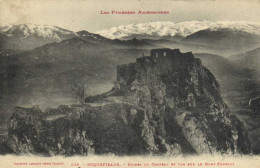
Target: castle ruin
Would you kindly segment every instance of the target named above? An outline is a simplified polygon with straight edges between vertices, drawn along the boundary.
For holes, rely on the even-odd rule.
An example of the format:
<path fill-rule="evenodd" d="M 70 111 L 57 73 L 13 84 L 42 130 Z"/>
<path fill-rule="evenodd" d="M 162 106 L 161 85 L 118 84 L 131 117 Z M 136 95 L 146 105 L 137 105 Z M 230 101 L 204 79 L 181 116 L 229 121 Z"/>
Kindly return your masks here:
<path fill-rule="evenodd" d="M 169 73 L 178 69 L 183 68 L 190 64 L 194 62 L 199 62 L 197 63 L 201 64 L 201 60 L 197 58 L 194 58 L 192 52 L 183 53 L 178 49 L 161 48 L 159 49 L 152 49 L 150 52 L 150 56 L 143 56 L 136 59 L 136 63 L 132 63 L 128 64 L 120 65 L 117 66 L 117 80 L 119 81 L 121 80 L 127 82 L 127 81 L 131 81 L 130 77 L 135 73 L 133 67 L 137 64 L 145 65 L 146 64 L 155 64 L 157 68 L 162 74 Z"/>

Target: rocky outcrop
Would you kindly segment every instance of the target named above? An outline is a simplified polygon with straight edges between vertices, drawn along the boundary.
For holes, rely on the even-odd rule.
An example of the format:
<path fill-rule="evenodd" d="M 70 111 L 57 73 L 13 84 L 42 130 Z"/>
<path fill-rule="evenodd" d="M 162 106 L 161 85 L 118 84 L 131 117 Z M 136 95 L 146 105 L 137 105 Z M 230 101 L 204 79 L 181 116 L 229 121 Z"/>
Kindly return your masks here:
<path fill-rule="evenodd" d="M 111 153 L 118 155 L 130 155 L 151 154 L 162 155 L 199 154 L 249 154 L 252 149 L 242 122 L 235 116 L 230 114 L 230 110 L 221 97 L 219 84 L 212 73 L 202 65 L 200 60 L 195 58 L 192 53 L 182 53 L 178 50 L 162 49 L 151 51 L 151 56 L 138 58 L 136 63 L 117 66 L 117 81 L 112 91 L 99 95 L 86 98 L 86 103 L 68 106 L 62 106 L 42 112 L 37 108 L 16 108 L 15 112 L 9 121 L 9 135 L 8 146 L 16 153 L 31 153 L 49 155 L 86 155 L 90 153 L 101 154 Z"/>

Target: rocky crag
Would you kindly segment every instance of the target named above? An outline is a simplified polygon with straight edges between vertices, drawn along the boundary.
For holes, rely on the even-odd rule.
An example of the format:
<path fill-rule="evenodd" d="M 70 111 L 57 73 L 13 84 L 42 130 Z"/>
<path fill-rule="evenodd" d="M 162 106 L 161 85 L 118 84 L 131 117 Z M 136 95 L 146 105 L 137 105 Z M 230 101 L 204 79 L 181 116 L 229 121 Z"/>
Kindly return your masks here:
<path fill-rule="evenodd" d="M 177 49 L 153 49 L 150 56 L 144 56 L 137 59 L 135 63 L 117 66 L 117 80 L 113 89 L 101 95 L 86 98 L 85 103 L 68 106 L 60 106 L 54 109 L 47 109 L 44 113 L 38 107 L 28 108 L 17 107 L 8 124 L 9 131 L 8 141 L 2 144 L 1 148 L 10 153 L 26 153 L 48 155 L 64 155 L 68 156 L 75 155 L 101 154 L 132 155 L 152 154 L 157 155 L 215 154 L 250 154 L 251 148 L 246 131 L 241 121 L 235 116 L 230 114 L 230 110 L 221 97 L 219 84 L 212 73 L 202 65 L 200 59 L 194 58 L 193 53 L 182 53 Z"/>

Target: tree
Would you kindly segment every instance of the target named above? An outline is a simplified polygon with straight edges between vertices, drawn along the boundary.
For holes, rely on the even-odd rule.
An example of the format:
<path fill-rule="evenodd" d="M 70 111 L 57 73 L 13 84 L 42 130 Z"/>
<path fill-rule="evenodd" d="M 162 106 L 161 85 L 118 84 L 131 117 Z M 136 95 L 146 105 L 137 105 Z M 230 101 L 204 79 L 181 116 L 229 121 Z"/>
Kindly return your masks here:
<path fill-rule="evenodd" d="M 86 90 L 87 86 L 85 81 L 79 81 L 81 82 L 76 82 L 72 83 L 71 88 L 75 98 L 76 104 L 79 100 L 79 102 L 84 102 L 84 100 L 86 96 Z"/>

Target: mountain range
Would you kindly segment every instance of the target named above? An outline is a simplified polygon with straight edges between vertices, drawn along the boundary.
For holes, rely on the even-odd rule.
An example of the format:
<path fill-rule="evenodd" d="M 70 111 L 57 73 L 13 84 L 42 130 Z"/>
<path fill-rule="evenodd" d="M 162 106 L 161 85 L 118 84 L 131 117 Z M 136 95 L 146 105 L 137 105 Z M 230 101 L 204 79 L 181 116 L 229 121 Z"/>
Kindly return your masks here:
<path fill-rule="evenodd" d="M 192 34 L 202 30 L 207 30 L 216 31 L 224 29 L 229 29 L 235 31 L 243 31 L 251 34 L 260 35 L 260 24 L 256 22 L 239 22 L 221 21 L 217 22 L 203 21 L 191 21 L 176 23 L 168 21 L 159 21 L 157 22 L 153 22 L 134 24 L 124 25 L 111 28 L 107 30 L 97 31 L 96 33 L 108 38 L 113 39 L 125 39 L 134 35 L 149 36 L 152 38 L 160 38 L 165 36 L 169 36 L 173 37 L 175 36 L 186 37 Z"/>
<path fill-rule="evenodd" d="M 172 48 L 179 48 L 184 51 L 188 51 L 191 50 L 195 52 L 216 54 L 226 56 L 233 55 L 257 48 L 260 43 L 259 29 L 260 27 L 258 23 L 244 22 L 218 22 L 196 21 L 178 23 L 168 22 L 153 22 L 138 24 L 134 24 L 116 27 L 107 30 L 99 31 L 95 33 L 91 33 L 85 30 L 76 32 L 64 29 L 54 26 L 43 25 L 25 24 L 16 25 L 6 24 L 0 24 L 0 49 L 29 50 L 42 46 L 46 44 L 60 41 L 72 38 L 79 38 L 94 43 L 99 43 L 99 44 L 119 47 L 120 46 L 126 48 L 126 45 L 132 45 L 136 47 L 162 47 L 166 45 Z"/>
<path fill-rule="evenodd" d="M 84 81 L 87 86 L 86 91 L 88 95 L 95 95 L 110 90 L 113 86 L 116 79 L 116 66 L 119 64 L 126 64 L 135 61 L 137 57 L 147 56 L 150 49 L 157 48 L 178 48 L 183 52 L 193 51 L 195 57 L 200 58 L 205 66 L 213 73 L 219 83 L 223 98 L 233 112 L 232 108 L 246 124 L 249 129 L 249 138 L 254 140 L 260 137 L 257 132 L 258 127 L 255 123 L 259 123 L 257 119 L 253 116 L 249 116 L 248 101 L 260 95 L 259 78 L 258 66 L 259 60 L 259 23 L 237 22 L 220 22 L 195 21 L 182 23 L 164 22 L 153 22 L 141 24 L 134 24 L 116 27 L 109 30 L 92 33 L 85 30 L 75 32 L 54 26 L 49 26 L 29 24 L 14 25 L 8 24 L 0 24 L 0 58 L 1 62 L 0 67 L 0 102 L 2 118 L 0 123 L 5 123 L 15 105 L 25 106 L 38 105 L 46 109 L 49 106 L 54 107 L 60 104 L 71 104 L 74 100 L 74 94 L 71 89 L 73 82 Z M 255 152 L 260 152 L 259 145 L 256 140 L 252 144 Z"/>
<path fill-rule="evenodd" d="M 71 31 L 67 30 L 54 26 L 41 25 L 27 24 L 13 25 L 7 24 L 3 24 L 5 25 L 1 25 L 0 30 L 1 42 L 0 40 L 1 48 L 13 49 L 26 50 L 41 46 L 45 44 L 66 39 L 71 38 L 77 35 L 77 34 Z"/>
<path fill-rule="evenodd" d="M 236 54 L 250 50 L 258 47 L 260 43 L 260 24 L 256 22 L 234 22 L 224 21 L 220 22 L 200 21 L 193 21 L 176 23 L 167 21 L 162 22 L 151 22 L 145 23 L 124 25 L 111 28 L 111 29 L 96 32 L 96 33 L 108 38 L 113 39 L 129 39 L 133 38 L 142 39 L 167 40 L 174 41 L 173 43 L 178 44 L 178 48 L 185 49 L 187 45 L 195 45 L 195 48 L 200 48 L 200 52 L 209 52 L 214 54 L 226 56 Z"/>

